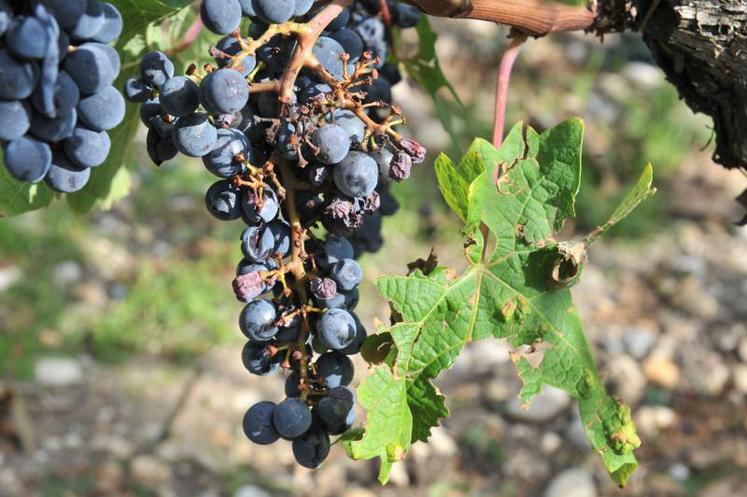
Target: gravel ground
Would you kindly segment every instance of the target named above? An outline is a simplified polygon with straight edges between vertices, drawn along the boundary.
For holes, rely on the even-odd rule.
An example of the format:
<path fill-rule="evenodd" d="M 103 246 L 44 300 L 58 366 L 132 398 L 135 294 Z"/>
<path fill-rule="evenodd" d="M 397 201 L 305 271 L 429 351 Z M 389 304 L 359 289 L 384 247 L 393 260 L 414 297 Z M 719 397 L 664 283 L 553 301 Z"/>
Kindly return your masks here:
<path fill-rule="evenodd" d="M 96 363 L 87 357 L 43 358 L 36 363 L 34 382 L 7 382 L 0 394 L 3 459 L 0 468 L 0 496 L 55 496 L 46 489 L 63 482 L 70 495 L 224 496 L 303 495 L 312 487 L 317 496 L 476 495 L 571 497 L 618 495 L 586 441 L 575 407 L 564 392 L 549 389 L 525 411 L 518 406 L 519 385 L 505 344 L 489 341 L 470 345 L 452 370 L 438 381 L 453 412 L 428 445 L 416 444 L 406 462 L 397 466 L 390 486 L 381 488 L 375 483 L 376 464 L 348 461 L 338 447 L 322 470 L 311 472 L 295 467 L 288 443 L 254 448 L 240 433 L 240 419 L 248 405 L 262 398 L 280 400 L 282 377 L 259 379 L 246 374 L 239 361 L 240 345 L 220 346 L 203 357 L 195 368 L 180 367 L 167 360 L 150 357 L 135 358 L 117 366 Z M 603 244 L 594 249 L 582 283 L 574 291 L 604 378 L 614 393 L 632 405 L 644 444 L 639 453 L 642 466 L 626 493 L 633 496 L 688 495 L 722 497 L 742 495 L 747 471 L 747 337 L 745 295 L 747 284 L 747 231 L 729 232 L 684 221 L 672 232 L 634 247 Z"/>

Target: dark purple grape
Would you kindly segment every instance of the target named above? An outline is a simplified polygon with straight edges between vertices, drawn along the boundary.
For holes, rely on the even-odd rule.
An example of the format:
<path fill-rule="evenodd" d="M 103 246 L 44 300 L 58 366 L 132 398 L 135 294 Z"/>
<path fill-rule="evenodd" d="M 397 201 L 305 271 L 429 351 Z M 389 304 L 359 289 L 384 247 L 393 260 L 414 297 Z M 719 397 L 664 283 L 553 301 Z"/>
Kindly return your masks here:
<path fill-rule="evenodd" d="M 25 135 L 31 124 L 31 113 L 24 101 L 4 101 L 0 100 L 0 141 L 6 142 L 18 139 Z"/>
<path fill-rule="evenodd" d="M 4 156 L 3 158 L 8 172 L 14 177 L 19 180 L 27 182 L 36 183 L 42 180 L 46 175 L 50 168 L 52 160 L 52 153 L 50 147 L 45 143 L 26 136 L 6 143 L 3 147 Z"/>
<path fill-rule="evenodd" d="M 63 145 L 65 153 L 72 163 L 79 167 L 96 167 L 104 163 L 109 153 L 111 146 L 110 136 L 104 131 L 97 132 L 78 125 L 73 131 L 71 136 L 63 142 Z"/>
<path fill-rule="evenodd" d="M 354 367 L 352 362 L 347 356 L 337 352 L 330 352 L 320 356 L 316 363 L 317 373 L 324 381 L 326 387 L 330 389 L 350 384 L 353 378 L 354 372 Z"/>
<path fill-rule="evenodd" d="M 73 193 L 82 190 L 87 184 L 91 175 L 91 169 L 77 166 L 70 162 L 64 154 L 58 152 L 54 154 L 51 166 L 45 178 L 45 182 L 52 190 L 62 193 Z"/>
<path fill-rule="evenodd" d="M 251 157 L 251 147 L 245 134 L 236 129 L 226 128 L 217 129 L 217 138 L 211 151 L 203 157 L 203 163 L 207 170 L 216 176 L 223 178 L 232 178 L 243 171 L 244 167 L 243 161 L 250 161 Z"/>
<path fill-rule="evenodd" d="M 249 227 L 242 233 L 241 242 L 241 248 L 245 257 L 255 262 L 263 262 L 269 259 L 274 252 L 276 242 L 273 233 L 264 226 L 255 225 Z"/>
<path fill-rule="evenodd" d="M 347 155 L 350 150 L 351 140 L 345 129 L 336 124 L 327 124 L 314 131 L 311 138 L 311 142 L 315 147 L 315 156 L 318 161 L 324 164 L 332 165 L 341 162 Z"/>
<path fill-rule="evenodd" d="M 140 65 L 140 71 L 143 81 L 148 85 L 159 88 L 165 84 L 168 80 L 174 76 L 174 66 L 172 61 L 163 53 L 159 51 L 155 51 L 144 56 Z"/>
<path fill-rule="evenodd" d="M 312 421 L 312 416 L 308 407 L 297 398 L 287 398 L 276 407 L 273 413 L 273 423 L 275 428 L 281 437 L 292 440 L 301 436 L 310 428 Z"/>
<path fill-rule="evenodd" d="M 277 317 L 277 311 L 274 305 L 268 301 L 262 300 L 253 300 L 244 307 L 240 317 L 240 328 L 246 337 L 257 342 L 264 342 L 269 340 L 278 333 L 278 329 L 275 325 L 275 321 Z"/>
<path fill-rule="evenodd" d="M 178 150 L 187 156 L 196 157 L 204 157 L 213 151 L 218 139 L 218 131 L 208 120 L 206 114 L 200 113 L 196 113 L 186 117 L 180 118 L 175 125 L 173 134 L 174 142 Z"/>
<path fill-rule="evenodd" d="M 343 78 L 343 72 L 344 64 L 342 58 L 345 51 L 341 44 L 337 41 L 328 37 L 322 36 L 317 41 L 313 49 L 313 53 L 316 58 L 324 69 L 330 73 L 335 79 L 340 80 Z"/>
<path fill-rule="evenodd" d="M 213 184 L 208 190 L 205 197 L 205 203 L 208 210 L 214 217 L 220 220 L 228 221 L 237 219 L 241 217 L 241 210 L 239 202 L 241 194 L 240 190 L 229 181 L 225 180 L 221 180 Z"/>
<path fill-rule="evenodd" d="M 343 433 L 349 429 L 353 424 L 355 420 L 355 396 L 352 390 L 344 386 L 341 386 L 330 389 L 327 396 L 320 399 L 315 408 L 314 413 L 327 433 L 338 435 Z"/>
<path fill-rule="evenodd" d="M 328 456 L 330 449 L 330 440 L 328 434 L 317 428 L 312 428 L 301 436 L 293 440 L 292 447 L 293 453 L 296 460 L 300 465 L 310 469 L 317 469 Z"/>
<path fill-rule="evenodd" d="M 105 19 L 103 26 L 93 38 L 94 41 L 106 44 L 113 43 L 121 34 L 124 27 L 124 23 L 120 12 L 116 7 L 109 3 L 103 3 L 101 4 Z"/>
<path fill-rule="evenodd" d="M 341 309 L 328 309 L 322 316 L 317 325 L 317 330 L 322 341 L 327 347 L 333 350 L 342 350 L 351 344 L 355 339 L 357 331 L 354 319 L 348 312 Z"/>
<path fill-rule="evenodd" d="M 263 194 L 263 201 L 260 209 L 257 205 L 257 196 L 254 190 L 248 188 L 243 192 L 240 203 L 240 207 L 244 220 L 249 224 L 269 223 L 275 219 L 279 213 L 280 207 L 279 201 L 276 193 L 270 186 L 265 186 Z"/>
<path fill-rule="evenodd" d="M 185 117 L 195 112 L 200 104 L 199 88 L 189 77 L 178 76 L 169 79 L 162 85 L 160 93 L 160 102 L 164 111 L 173 116 L 178 117 Z"/>
<path fill-rule="evenodd" d="M 100 46 L 89 43 L 78 47 L 66 56 L 62 66 L 76 84 L 83 94 L 94 94 L 102 91 L 113 83 L 118 73 L 107 51 L 103 50 Z"/>
<path fill-rule="evenodd" d="M 27 62 L 19 61 L 12 57 L 6 49 L 0 49 L 0 85 L 0 99 L 7 100 L 20 100 L 29 97 L 33 91 L 39 78 L 39 72 L 36 65 Z"/>
<path fill-rule="evenodd" d="M 270 374 L 278 369 L 278 364 L 273 362 L 270 350 L 266 344 L 249 341 L 242 350 L 242 361 L 246 369 L 251 373 L 258 376 L 264 376 Z"/>
<path fill-rule="evenodd" d="M 241 73 L 233 69 L 227 68 L 212 72 L 202 80 L 201 93 L 202 103 L 209 112 L 216 113 L 232 113 L 237 112 L 243 109 L 247 103 L 249 98 L 249 90 L 247 81 Z"/>
<path fill-rule="evenodd" d="M 203 0 L 201 6 L 200 12 L 202 21 L 209 30 L 217 34 L 227 34 L 237 30 L 241 22 L 242 14 L 242 7 L 238 0 Z"/>
<path fill-rule="evenodd" d="M 102 29 L 107 20 L 101 3 L 97 0 L 87 0 L 83 14 L 78 18 L 76 23 L 68 32 L 73 40 L 86 40 L 94 38 Z M 66 7 L 60 7 L 64 9 Z"/>
<path fill-rule="evenodd" d="M 280 24 L 290 20 L 294 14 L 296 7 L 296 0 L 253 0 L 252 4 L 257 17 L 263 22 L 270 24 Z"/>
<path fill-rule="evenodd" d="M 91 129 L 98 131 L 104 131 L 112 129 L 119 125 L 123 121 L 126 111 L 124 98 L 121 93 L 112 86 L 109 86 L 99 93 L 85 97 L 78 102 L 77 111 L 78 117 L 82 123 Z"/>
<path fill-rule="evenodd" d="M 272 444 L 280 438 L 280 436 L 275 429 L 272 421 L 274 411 L 276 407 L 274 403 L 267 401 L 263 401 L 254 405 L 248 410 L 243 419 L 243 430 L 248 439 L 257 444 L 264 445 Z"/>
<path fill-rule="evenodd" d="M 379 170 L 376 161 L 368 155 L 362 152 L 352 151 L 338 164 L 334 168 L 333 174 L 336 186 L 342 193 L 351 197 L 364 197 L 373 192 L 378 183 Z"/>

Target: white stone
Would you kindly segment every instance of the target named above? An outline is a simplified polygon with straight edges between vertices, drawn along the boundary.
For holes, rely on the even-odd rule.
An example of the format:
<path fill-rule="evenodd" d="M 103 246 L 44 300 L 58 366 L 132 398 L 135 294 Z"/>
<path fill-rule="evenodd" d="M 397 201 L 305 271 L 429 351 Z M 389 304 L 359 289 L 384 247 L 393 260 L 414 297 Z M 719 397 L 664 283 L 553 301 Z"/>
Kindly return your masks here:
<path fill-rule="evenodd" d="M 677 462 L 673 464 L 668 471 L 669 475 L 676 481 L 681 482 L 685 481 L 691 476 L 691 472 L 688 466 L 682 463 Z"/>
<path fill-rule="evenodd" d="M 83 371 L 79 362 L 74 359 L 59 357 L 47 357 L 37 361 L 34 368 L 34 378 L 37 383 L 44 386 L 55 387 L 61 387 L 68 386 L 80 383 L 83 378 Z"/>
<path fill-rule="evenodd" d="M 645 436 L 654 436 L 663 430 L 670 428 L 677 421 L 677 413 L 670 408 L 665 406 L 643 406 L 638 409 L 634 415 L 634 419 L 640 433 Z"/>
<path fill-rule="evenodd" d="M 614 394 L 624 400 L 627 404 L 634 405 L 638 404 L 645 392 L 647 381 L 637 361 L 626 355 L 621 355 L 613 359 L 609 366 L 609 375 L 614 385 Z"/>
<path fill-rule="evenodd" d="M 116 458 L 122 460 L 129 459 L 135 453 L 135 448 L 132 442 L 122 437 L 107 435 L 97 435 L 91 442 L 91 447 L 96 450 L 104 451 Z"/>
<path fill-rule="evenodd" d="M 544 492 L 544 497 L 597 497 L 597 491 L 593 480 L 591 474 L 582 468 L 572 468 L 559 474 L 554 477 Z"/>
<path fill-rule="evenodd" d="M 743 337 L 740 341 L 737 351 L 739 356 L 742 361 L 747 363 L 747 337 Z"/>
<path fill-rule="evenodd" d="M 514 420 L 532 423 L 543 423 L 552 420 L 569 407 L 571 399 L 569 395 L 565 392 L 559 389 L 553 387 L 545 386 L 544 391 L 533 399 L 528 408 L 524 408 L 520 399 L 515 397 L 507 402 L 504 408 L 507 415 Z"/>
<path fill-rule="evenodd" d="M 235 492 L 234 497 L 273 497 L 270 493 L 263 489 L 254 485 L 244 485 Z"/>
<path fill-rule="evenodd" d="M 646 357 L 657 341 L 657 337 L 655 333 L 648 329 L 640 327 L 625 330 L 623 337 L 624 344 L 629 354 L 634 358 L 640 360 Z"/>
<path fill-rule="evenodd" d="M 570 59 L 571 62 L 578 64 L 585 64 L 590 52 L 590 48 L 587 44 L 580 40 L 571 40 L 565 47 L 566 52 L 566 56 Z"/>
<path fill-rule="evenodd" d="M 562 438 L 558 434 L 554 432 L 547 432 L 542 435 L 540 442 L 540 448 L 543 453 L 548 455 L 553 453 L 557 451 L 561 446 L 563 442 Z"/>
<path fill-rule="evenodd" d="M 550 473 L 549 459 L 541 457 L 534 451 L 521 447 L 513 449 L 506 454 L 506 460 L 500 465 L 507 479 L 524 480 L 541 480 L 547 477 Z"/>
<path fill-rule="evenodd" d="M 729 368 L 724 364 L 722 358 L 714 354 L 711 360 L 707 361 L 706 366 L 700 373 L 698 382 L 697 378 L 695 383 L 699 383 L 708 395 L 718 395 L 723 391 L 730 376 Z"/>
<path fill-rule="evenodd" d="M 167 482 L 172 478 L 172 471 L 170 465 L 160 458 L 150 455 L 138 455 L 131 461 L 130 468 L 133 478 L 143 483 L 156 484 Z"/>
<path fill-rule="evenodd" d="M 65 261 L 53 267 L 52 274 L 53 283 L 59 287 L 65 287 L 78 282 L 82 279 L 83 274 L 81 266 L 76 261 Z"/>
<path fill-rule="evenodd" d="M 439 426 L 432 429 L 431 432 L 431 436 L 428 441 L 428 443 L 434 454 L 442 456 L 452 456 L 458 454 L 458 447 L 456 443 L 445 429 Z"/>
<path fill-rule="evenodd" d="M 23 274 L 22 270 L 16 266 L 6 267 L 0 268 L 0 293 L 4 293 L 6 291 L 16 283 L 20 280 Z"/>
<path fill-rule="evenodd" d="M 733 374 L 734 386 L 736 390 L 743 394 L 747 395 L 747 365 L 740 364 L 733 367 Z"/>

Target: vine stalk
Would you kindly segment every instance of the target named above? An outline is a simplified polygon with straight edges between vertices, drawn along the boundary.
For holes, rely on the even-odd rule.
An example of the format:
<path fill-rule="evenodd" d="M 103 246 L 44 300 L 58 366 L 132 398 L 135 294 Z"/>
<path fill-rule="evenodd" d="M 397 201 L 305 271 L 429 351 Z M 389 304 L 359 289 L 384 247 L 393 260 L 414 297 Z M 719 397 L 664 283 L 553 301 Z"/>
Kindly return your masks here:
<path fill-rule="evenodd" d="M 492 142 L 495 147 L 499 149 L 502 144 L 505 127 L 509 85 L 513 68 L 516 61 L 527 38 L 527 34 L 516 32 L 508 46 L 503 53 L 499 66 L 496 87 L 496 96 L 494 121 Z"/>

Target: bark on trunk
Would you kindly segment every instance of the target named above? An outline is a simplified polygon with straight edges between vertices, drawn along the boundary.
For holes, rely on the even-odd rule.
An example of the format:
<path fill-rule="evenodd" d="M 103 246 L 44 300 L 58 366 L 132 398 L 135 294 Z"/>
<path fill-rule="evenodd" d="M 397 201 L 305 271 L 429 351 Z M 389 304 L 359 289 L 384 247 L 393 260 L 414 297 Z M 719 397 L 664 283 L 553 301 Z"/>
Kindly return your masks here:
<path fill-rule="evenodd" d="M 599 4 L 598 30 L 603 32 L 610 27 L 641 30 L 654 58 L 692 110 L 710 115 L 713 119 L 716 135 L 715 161 L 729 168 L 747 168 L 747 0 L 679 0 L 641 1 L 609 0 Z"/>

